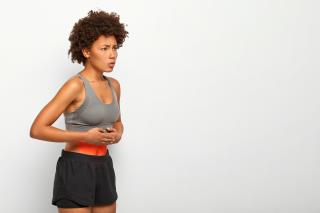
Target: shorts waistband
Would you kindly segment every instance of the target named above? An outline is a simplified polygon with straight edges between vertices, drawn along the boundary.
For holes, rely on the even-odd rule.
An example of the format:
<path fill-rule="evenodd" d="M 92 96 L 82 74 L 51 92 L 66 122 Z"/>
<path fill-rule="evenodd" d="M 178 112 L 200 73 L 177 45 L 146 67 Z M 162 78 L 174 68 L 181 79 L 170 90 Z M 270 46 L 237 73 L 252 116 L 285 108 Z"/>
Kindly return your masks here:
<path fill-rule="evenodd" d="M 110 158 L 109 151 L 108 149 L 107 152 L 105 155 L 101 156 L 85 154 L 76 152 L 68 151 L 62 149 L 61 153 L 61 157 L 68 158 L 79 159 L 83 159 L 97 161 L 106 160 L 109 156 Z"/>

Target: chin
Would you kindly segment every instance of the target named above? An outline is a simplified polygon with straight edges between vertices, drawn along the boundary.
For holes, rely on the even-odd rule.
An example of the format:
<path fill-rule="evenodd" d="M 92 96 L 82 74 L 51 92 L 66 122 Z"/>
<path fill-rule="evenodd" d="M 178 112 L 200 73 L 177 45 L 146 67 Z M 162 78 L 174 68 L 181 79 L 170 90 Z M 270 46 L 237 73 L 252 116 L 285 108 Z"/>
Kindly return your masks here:
<path fill-rule="evenodd" d="M 102 69 L 103 71 L 104 72 L 111 72 L 113 70 L 111 69 L 110 71 L 110 68 L 106 68 Z"/>

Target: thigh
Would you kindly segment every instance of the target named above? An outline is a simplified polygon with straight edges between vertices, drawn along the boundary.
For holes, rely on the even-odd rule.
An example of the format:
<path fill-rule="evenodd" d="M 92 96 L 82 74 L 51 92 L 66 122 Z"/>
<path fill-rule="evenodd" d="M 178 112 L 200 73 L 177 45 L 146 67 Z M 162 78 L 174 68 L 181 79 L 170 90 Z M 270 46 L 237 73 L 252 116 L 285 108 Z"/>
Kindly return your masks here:
<path fill-rule="evenodd" d="M 92 213 L 116 213 L 116 201 L 111 204 L 107 205 L 102 205 L 92 206 Z"/>
<path fill-rule="evenodd" d="M 91 208 L 93 207 L 85 207 L 83 208 L 58 208 L 58 213 L 92 213 L 92 209 Z"/>
<path fill-rule="evenodd" d="M 94 205 L 94 195 L 95 191 L 94 187 L 95 183 L 94 179 L 95 175 L 94 172 L 94 168 L 89 161 L 70 158 L 65 158 L 61 157 L 58 161 L 55 175 L 53 191 L 52 204 L 57 206 L 59 208 L 81 208 L 90 206 Z M 71 201 L 78 205 L 71 205 Z M 64 202 L 66 201 L 70 201 L 69 203 Z"/>
<path fill-rule="evenodd" d="M 118 197 L 116 189 L 115 178 L 115 174 L 113 166 L 112 158 L 108 157 L 103 163 L 97 164 L 96 169 L 95 184 L 96 182 L 95 189 L 95 203 L 91 206 L 96 206 L 109 205 L 116 201 Z"/>

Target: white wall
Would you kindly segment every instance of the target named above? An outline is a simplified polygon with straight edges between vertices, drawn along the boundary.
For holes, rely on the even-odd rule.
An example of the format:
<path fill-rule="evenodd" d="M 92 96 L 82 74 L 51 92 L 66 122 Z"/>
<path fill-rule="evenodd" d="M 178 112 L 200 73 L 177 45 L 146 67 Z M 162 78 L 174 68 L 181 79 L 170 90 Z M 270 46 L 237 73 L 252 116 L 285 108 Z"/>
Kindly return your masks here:
<path fill-rule="evenodd" d="M 67 55 L 69 46 L 68 37 L 74 23 L 91 9 L 101 9 L 119 13 L 122 22 L 128 24 L 129 37 L 119 51 L 118 63 L 110 75 L 120 81 L 122 89 L 121 104 L 122 119 L 125 129 L 121 143 L 110 146 L 116 172 L 118 194 L 117 209 L 119 213 L 161 213 L 165 212 L 204 213 L 315 213 L 320 211 L 319 127 L 320 123 L 319 75 L 319 55 L 320 45 L 319 16 L 320 2 L 310 0 L 280 0 L 258 1 L 251 0 L 151 1 L 144 0 L 132 1 L 41 1 L 2 1 L 0 8 L 1 44 L 1 141 L 0 212 L 26 212 L 57 212 L 56 207 L 51 205 L 52 188 L 56 161 L 65 144 L 35 140 L 29 137 L 29 129 L 34 118 L 68 78 L 78 72 L 82 67 L 71 62 Z M 53 125 L 64 129 L 63 115 Z"/>

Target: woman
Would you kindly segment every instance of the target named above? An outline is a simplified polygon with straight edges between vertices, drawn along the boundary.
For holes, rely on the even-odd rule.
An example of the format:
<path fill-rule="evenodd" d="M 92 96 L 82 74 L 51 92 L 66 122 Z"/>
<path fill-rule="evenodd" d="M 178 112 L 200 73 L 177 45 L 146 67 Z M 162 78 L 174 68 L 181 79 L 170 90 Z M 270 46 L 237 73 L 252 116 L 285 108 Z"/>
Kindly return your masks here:
<path fill-rule="evenodd" d="M 53 190 L 52 204 L 58 207 L 60 213 L 76 212 L 87 213 L 107 213 L 116 212 L 116 201 L 118 197 L 116 190 L 115 175 L 112 159 L 108 151 L 108 145 L 118 143 L 123 133 L 123 125 L 121 121 L 120 106 L 120 84 L 115 78 L 103 76 L 103 72 L 112 72 L 117 58 L 117 49 L 121 47 L 128 34 L 123 24 L 119 22 L 119 15 L 113 12 L 109 13 L 102 11 L 90 11 L 87 16 L 79 20 L 74 26 L 69 38 L 71 45 L 68 53 L 71 54 L 72 62 L 76 61 L 85 68 L 67 80 L 62 86 L 55 96 L 40 112 L 35 119 L 30 129 L 30 136 L 37 139 L 54 142 L 65 142 L 65 146 L 57 162 Z M 59 129 L 51 126 L 63 112 L 65 118 L 66 130 Z"/>

